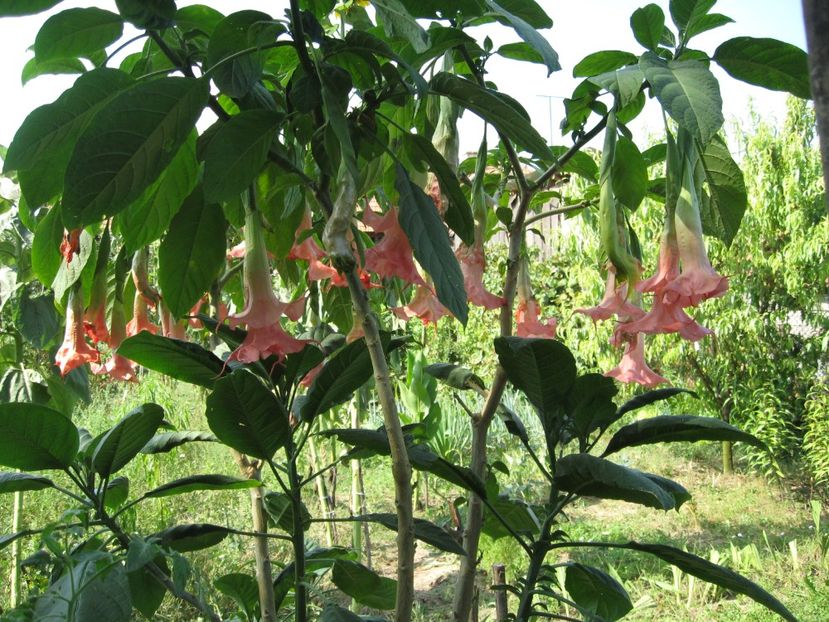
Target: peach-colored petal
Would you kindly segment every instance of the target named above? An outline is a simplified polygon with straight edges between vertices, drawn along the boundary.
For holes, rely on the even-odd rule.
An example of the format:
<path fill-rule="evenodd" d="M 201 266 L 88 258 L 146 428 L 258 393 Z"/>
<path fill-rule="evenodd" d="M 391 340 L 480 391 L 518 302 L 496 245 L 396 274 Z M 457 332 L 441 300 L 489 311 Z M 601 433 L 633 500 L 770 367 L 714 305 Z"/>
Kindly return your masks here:
<path fill-rule="evenodd" d="M 633 339 L 627 343 L 625 352 L 619 365 L 604 375 L 626 383 L 635 382 L 647 387 L 652 387 L 669 381 L 651 370 L 645 362 L 644 353 L 644 338 L 643 334 L 637 334 Z"/>
<path fill-rule="evenodd" d="M 644 311 L 637 306 L 627 301 L 627 283 L 624 283 L 617 288 L 615 284 L 615 269 L 609 263 L 605 291 L 601 302 L 596 306 L 589 308 L 581 308 L 574 310 L 578 313 L 589 316 L 594 322 L 609 319 L 615 315 L 621 318 L 638 318 L 644 316 Z"/>
<path fill-rule="evenodd" d="M 65 231 L 63 240 L 60 246 L 60 252 L 67 264 L 71 262 L 72 259 L 79 251 L 80 236 L 82 229 L 78 228 L 70 231 Z"/>
<path fill-rule="evenodd" d="M 469 302 L 489 310 L 501 307 L 504 303 L 504 299 L 487 291 L 483 283 L 483 276 L 485 269 L 485 258 L 479 242 L 472 246 L 460 245 L 456 253 L 464 279 L 464 284 Z"/>
<path fill-rule="evenodd" d="M 142 331 L 147 331 L 152 334 L 156 334 L 158 330 L 157 326 L 151 323 L 149 316 L 149 312 L 147 303 L 144 297 L 137 291 L 134 298 L 133 315 L 132 319 L 127 323 L 126 332 L 129 337 L 137 334 Z"/>
<path fill-rule="evenodd" d="M 95 307 L 90 306 L 84 314 L 84 325 L 86 334 L 94 344 L 102 342 L 108 343 L 110 338 L 106 323 L 106 302 L 104 299 L 103 304 L 99 304 Z"/>
<path fill-rule="evenodd" d="M 100 356 L 98 350 L 85 342 L 85 335 L 81 295 L 73 289 L 70 293 L 66 311 L 66 321 L 64 341 L 56 354 L 55 362 L 63 376 L 86 363 L 98 363 Z"/>
<path fill-rule="evenodd" d="M 442 304 L 428 287 L 424 286 L 417 286 L 412 300 L 409 304 L 391 309 L 394 314 L 399 318 L 403 320 L 408 320 L 417 317 L 425 324 L 431 323 L 437 324 L 438 320 L 445 315 L 452 316 L 451 312 Z"/>
<path fill-rule="evenodd" d="M 518 337 L 531 338 L 543 338 L 554 339 L 556 335 L 557 325 L 557 320 L 554 318 L 549 318 L 543 321 L 540 320 L 540 307 L 535 299 L 529 300 L 519 300 L 515 310 L 516 328 L 515 332 Z"/>
<path fill-rule="evenodd" d="M 675 303 L 667 303 L 661 294 L 657 293 L 654 297 L 652 309 L 642 317 L 637 320 L 623 323 L 617 327 L 617 331 L 629 334 L 641 333 L 654 334 L 678 333 L 684 338 L 691 341 L 697 341 L 714 332 L 702 326 L 686 313 L 681 306 Z"/>
<path fill-rule="evenodd" d="M 383 217 L 379 217 L 369 208 L 365 209 L 363 222 L 375 231 L 383 233 L 383 238 L 365 252 L 365 269 L 387 279 L 396 277 L 409 283 L 419 285 L 426 285 L 418 272 L 414 262 L 412 249 L 408 238 L 398 222 L 396 208 L 391 208 Z"/>

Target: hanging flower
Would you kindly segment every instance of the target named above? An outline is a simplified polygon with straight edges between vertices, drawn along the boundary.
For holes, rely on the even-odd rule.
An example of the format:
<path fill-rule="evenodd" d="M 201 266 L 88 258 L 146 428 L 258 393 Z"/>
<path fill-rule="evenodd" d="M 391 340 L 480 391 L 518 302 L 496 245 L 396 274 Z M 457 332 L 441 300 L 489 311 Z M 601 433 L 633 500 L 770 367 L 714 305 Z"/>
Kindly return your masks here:
<path fill-rule="evenodd" d="M 246 305 L 242 312 L 229 316 L 229 323 L 232 328 L 245 323 L 247 330 L 247 335 L 243 342 L 231 355 L 228 359 L 248 363 L 274 355 L 281 360 L 288 354 L 301 351 L 305 346 L 306 341 L 299 340 L 285 333 L 280 323 L 283 314 L 289 314 L 297 319 L 301 314 L 299 301 L 287 304 L 278 300 L 273 290 L 270 268 L 261 224 L 258 213 L 250 212 L 246 215 L 245 236 L 247 250 L 244 260 L 244 280 Z"/>
<path fill-rule="evenodd" d="M 527 258 L 522 255 L 517 280 L 517 295 L 518 301 L 515 312 L 516 328 L 515 332 L 518 337 L 531 338 L 545 338 L 552 339 L 556 337 L 557 321 L 554 317 L 544 320 L 540 320 L 540 306 L 532 292 Z"/>
<path fill-rule="evenodd" d="M 697 341 L 714 332 L 702 326 L 689 316 L 677 302 L 671 303 L 664 302 L 663 294 L 659 293 L 654 296 L 653 305 L 650 311 L 643 316 L 636 320 L 622 323 L 617 327 L 617 331 L 630 334 L 640 333 L 655 334 L 679 333 L 682 338 L 691 341 Z"/>
<path fill-rule="evenodd" d="M 626 300 L 628 292 L 626 282 L 616 287 L 616 270 L 612 263 L 607 262 L 607 274 L 605 291 L 601 302 L 596 306 L 588 308 L 581 308 L 574 310 L 578 313 L 589 316 L 595 322 L 609 319 L 615 315 L 621 318 L 638 318 L 644 316 L 644 310 Z"/>
<path fill-rule="evenodd" d="M 316 242 L 311 235 L 306 236 L 301 242 L 297 241 L 302 235 L 306 231 L 310 230 L 312 226 L 310 212 L 306 210 L 296 234 L 295 242 L 289 253 L 287 258 L 293 260 L 301 259 L 308 262 L 309 266 L 308 271 L 308 279 L 311 281 L 316 281 L 335 278 L 338 274 L 337 270 L 321 261 L 326 255 Z"/>
<path fill-rule="evenodd" d="M 162 333 L 164 337 L 177 339 L 182 341 L 186 340 L 186 326 L 185 322 L 177 321 L 173 316 L 171 312 L 162 299 L 160 305 L 159 314 L 161 319 Z"/>
<path fill-rule="evenodd" d="M 98 362 L 100 356 L 98 350 L 90 346 L 85 340 L 85 333 L 83 319 L 83 312 L 82 297 L 75 287 L 70 290 L 66 311 L 66 321 L 64 341 L 56 354 L 55 361 L 60 370 L 61 375 L 64 376 L 73 370 L 89 362 Z"/>
<path fill-rule="evenodd" d="M 147 303 L 144 297 L 137 291 L 134 298 L 133 313 L 133 318 L 127 323 L 126 330 L 127 336 L 132 336 L 142 331 L 147 331 L 155 335 L 159 329 L 149 320 L 149 311 Z"/>
<path fill-rule="evenodd" d="M 383 234 L 383 238 L 365 252 L 365 270 L 386 278 L 396 277 L 411 284 L 426 285 L 418 272 L 414 262 L 412 249 L 408 238 L 399 224 L 396 208 L 390 208 L 383 216 L 378 216 L 369 206 L 365 209 L 363 219 L 364 224 L 375 232 Z"/>
<path fill-rule="evenodd" d="M 452 316 L 451 312 L 440 302 L 430 288 L 424 285 L 418 285 L 415 289 L 415 294 L 411 302 L 406 305 L 392 308 L 391 311 L 399 318 L 405 321 L 416 317 L 420 319 L 424 325 L 430 323 L 437 324 L 438 320 L 445 315 Z"/>
<path fill-rule="evenodd" d="M 113 352 L 109 360 L 103 365 L 92 365 L 92 371 L 96 374 L 106 374 L 114 379 L 131 382 L 137 382 L 135 366 L 133 362 L 117 353 L 118 348 L 127 335 L 123 301 L 116 296 L 113 306 L 112 313 L 110 334 L 111 334 L 110 346 Z"/>
<path fill-rule="evenodd" d="M 651 370 L 645 362 L 644 345 L 644 338 L 643 334 L 638 334 L 627 341 L 625 352 L 619 365 L 612 370 L 605 373 L 604 375 L 625 383 L 635 382 L 647 387 L 652 387 L 669 381 Z"/>
<path fill-rule="evenodd" d="M 476 235 L 473 246 L 460 245 L 456 253 L 464 279 L 464 285 L 469 302 L 489 310 L 501 307 L 504 303 L 504 299 L 491 293 L 485 289 L 483 282 L 483 276 L 486 264 L 481 239 Z"/>

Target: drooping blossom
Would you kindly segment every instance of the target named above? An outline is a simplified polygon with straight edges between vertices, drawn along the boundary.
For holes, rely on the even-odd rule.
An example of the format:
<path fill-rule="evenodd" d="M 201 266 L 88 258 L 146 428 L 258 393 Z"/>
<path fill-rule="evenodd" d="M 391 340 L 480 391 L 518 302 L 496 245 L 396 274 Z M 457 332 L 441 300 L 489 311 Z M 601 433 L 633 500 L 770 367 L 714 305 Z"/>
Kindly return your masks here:
<path fill-rule="evenodd" d="M 644 338 L 643 334 L 637 334 L 627 340 L 625 351 L 620 364 L 615 368 L 604 374 L 624 383 L 635 382 L 647 387 L 652 387 L 669 381 L 650 369 L 645 361 Z"/>
<path fill-rule="evenodd" d="M 92 364 L 92 371 L 96 374 L 106 374 L 114 379 L 131 382 L 137 382 L 136 370 L 133 362 L 116 352 L 118 348 L 127 335 L 123 301 L 116 295 L 112 311 L 110 330 L 111 339 L 109 343 L 113 353 L 106 363 L 101 365 Z"/>
<path fill-rule="evenodd" d="M 526 257 L 521 257 L 517 285 L 517 303 L 515 313 L 516 326 L 515 333 L 518 337 L 529 338 L 540 338 L 555 339 L 558 321 L 554 318 L 540 319 L 541 308 L 532 292 L 529 276 L 529 270 Z"/>
<path fill-rule="evenodd" d="M 376 214 L 369 205 L 364 212 L 363 223 L 377 233 L 383 233 L 383 238 L 365 252 L 365 270 L 386 278 L 396 277 L 411 284 L 420 285 L 426 285 L 418 272 L 414 262 L 412 249 L 408 238 L 399 223 L 396 208 L 392 207 L 382 216 Z"/>
<path fill-rule="evenodd" d="M 305 346 L 305 341 L 297 339 L 289 335 L 282 329 L 280 321 L 283 314 L 289 314 L 298 319 L 299 302 L 287 303 L 280 302 L 274 293 L 262 226 L 258 212 L 250 212 L 246 215 L 245 236 L 247 250 L 244 260 L 244 281 L 246 306 L 242 311 L 229 317 L 229 323 L 232 328 L 242 324 L 246 325 L 247 335 L 242 344 L 230 355 L 229 360 L 237 360 L 244 363 L 248 363 L 274 355 L 281 360 L 288 354 L 301 351 Z"/>
<path fill-rule="evenodd" d="M 588 308 L 579 308 L 574 311 L 578 313 L 589 316 L 594 322 L 610 319 L 615 315 L 621 318 L 639 318 L 644 315 L 644 311 L 627 300 L 628 289 L 626 283 L 616 286 L 616 270 L 612 263 L 607 262 L 607 274 L 605 291 L 601 302 L 596 306 Z"/>
<path fill-rule="evenodd" d="M 424 325 L 430 323 L 436 324 L 441 317 L 445 316 L 452 316 L 451 312 L 441 303 L 429 287 L 422 285 L 415 286 L 415 293 L 411 302 L 406 305 L 391 308 L 391 311 L 399 318 L 405 321 L 416 317 L 420 319 Z"/>
<path fill-rule="evenodd" d="M 338 276 L 337 270 L 321 261 L 326 256 L 325 252 L 321 249 L 312 236 L 308 235 L 302 241 L 298 241 L 302 236 L 303 233 L 311 229 L 312 225 L 310 212 L 306 209 L 296 234 L 295 242 L 289 253 L 287 258 L 293 260 L 301 259 L 308 262 L 308 279 L 311 281 L 317 281 L 325 279 L 332 279 Z"/>
<path fill-rule="evenodd" d="M 126 333 L 129 337 L 135 335 L 142 331 L 147 331 L 152 334 L 156 334 L 158 330 L 157 326 L 150 322 L 148 305 L 144 297 L 136 290 L 133 307 L 133 317 L 127 324 Z"/>
<path fill-rule="evenodd" d="M 75 288 L 71 288 L 66 309 L 66 322 L 64 340 L 55 357 L 55 362 L 63 376 L 86 363 L 99 361 L 99 351 L 87 343 L 85 339 L 85 332 L 83 318 L 83 311 L 82 294 Z"/>
<path fill-rule="evenodd" d="M 104 279 L 102 291 L 97 282 L 97 277 L 93 283 L 90 304 L 84 314 L 84 326 L 87 335 L 94 344 L 102 342 L 109 343 L 110 337 L 107 327 L 106 320 L 106 283 Z"/>
<path fill-rule="evenodd" d="M 464 279 L 464 285 L 469 302 L 489 310 L 501 307 L 504 303 L 504 299 L 487 291 L 483 283 L 483 276 L 486 265 L 482 240 L 477 234 L 473 246 L 459 245 L 456 254 Z"/>
<path fill-rule="evenodd" d="M 197 316 L 200 312 L 203 305 L 208 302 L 208 295 L 204 294 L 193 306 L 188 313 L 188 323 L 192 329 L 202 329 L 203 324 Z"/>
<path fill-rule="evenodd" d="M 161 320 L 162 334 L 165 337 L 181 340 L 186 340 L 186 323 L 182 321 L 177 321 L 174 317 L 162 298 L 159 308 L 159 315 Z"/>

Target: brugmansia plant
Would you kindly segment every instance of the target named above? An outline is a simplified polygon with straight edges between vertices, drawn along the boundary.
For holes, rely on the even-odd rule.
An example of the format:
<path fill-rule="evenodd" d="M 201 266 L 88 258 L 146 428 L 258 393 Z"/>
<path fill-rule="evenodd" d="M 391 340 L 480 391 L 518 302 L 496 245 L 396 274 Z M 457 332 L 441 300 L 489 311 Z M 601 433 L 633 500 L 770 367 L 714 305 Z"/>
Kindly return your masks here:
<path fill-rule="evenodd" d="M 71 88 L 27 117 L 4 156 L 4 171 L 15 174 L 22 190 L 15 217 L 32 232 L 31 270 L 65 314 L 65 339 L 53 359 L 65 376 L 89 363 L 94 373 L 135 382 L 139 366 L 206 388 L 207 431 L 158 431 L 164 424 L 161 408 L 146 404 L 94 438 L 48 407 L 20 400 L 3 405 L 0 462 L 13 469 L 62 471 L 74 489 L 38 473 L 4 473 L 3 492 L 55 487 L 72 500 L 74 521 L 4 536 L 0 546 L 37 533 L 55 560 L 54 582 L 29 606 L 35 618 L 129 620 L 132 608 L 151 618 L 167 590 L 213 620 L 220 618 L 206 601 L 187 591 L 187 562 L 181 553 L 211 546 L 232 533 L 253 539 L 257 578 L 227 574 L 216 587 L 236 599 L 246 617 L 274 621 L 287 609 L 301 622 L 320 607 L 325 621 L 365 619 L 309 591 L 316 576 L 328 569 L 334 586 L 365 606 L 393 610 L 396 622 L 412 619 L 415 538 L 461 557 L 453 619 L 469 620 L 481 530 L 486 514 L 518 541 L 529 557 L 516 620 L 557 615 L 538 607 L 550 599 L 569 603 L 588 619 L 619 619 L 631 608 L 623 589 L 599 569 L 567 563 L 566 597 L 551 586 L 548 552 L 581 545 L 559 528 L 565 507 L 580 495 L 619 498 L 667 510 L 689 498 L 681 485 L 589 454 L 608 427 L 634 408 L 677 391 L 652 392 L 616 409 L 614 379 L 651 386 L 666 381 L 646 367 L 644 335 L 675 332 L 694 341 L 709 333 L 686 312 L 729 286 L 707 259 L 703 233 L 731 242 L 746 206 L 742 176 L 721 136 L 722 98 L 708 64 L 716 62 L 737 79 L 809 97 L 805 53 L 782 41 L 741 37 L 723 42 L 712 55 L 688 46 L 694 36 L 732 21 L 711 11 L 715 0 L 671 0 L 672 31 L 657 4 L 634 11 L 630 24 L 645 53 L 598 51 L 578 63 L 573 74 L 584 79 L 565 103 L 564 131 L 574 136 L 571 146 L 547 145 L 519 103 L 486 80 L 486 63 L 495 55 L 560 70 L 557 54 L 540 32 L 553 22 L 534 0 L 369 0 L 291 0 L 284 17 L 243 9 L 226 16 L 205 4 L 177 8 L 174 0 L 116 0 L 116 12 L 98 8 L 66 8 L 45 20 L 35 40 L 27 77 L 73 67 L 81 74 Z M 597 204 L 607 282 L 604 300 L 586 313 L 597 320 L 618 317 L 614 341 L 624 352 L 615 371 L 577 376 L 570 351 L 554 339 L 556 327 L 530 289 L 523 235 L 528 221 L 569 174 L 587 179 L 583 207 Z M 388 354 L 406 344 L 391 318 L 466 322 L 470 303 L 498 312 L 497 372 L 487 385 L 468 372 L 441 366 L 443 379 L 483 394 L 482 409 L 471 418 L 473 453 L 468 467 L 449 463 L 424 443 L 417 426 L 402 428 Z M 306 473 L 299 466 L 314 434 L 336 438 L 357 453 L 390 456 L 397 513 L 361 516 L 397 531 L 397 581 L 378 576 L 342 549 L 307 549 L 305 536 L 313 519 L 303 501 L 303 490 L 337 463 Z M 178 525 L 150 536 L 126 533 L 119 514 L 147 498 L 238 487 L 251 491 L 253 531 L 201 524 Z M 549 500 L 531 526 L 513 524 L 514 502 L 501 499 L 486 463 L 487 430 L 496 414 L 506 421 L 550 483 Z M 130 498 L 128 482 L 113 475 L 138 454 L 164 452 L 187 442 L 216 440 L 231 449 L 244 478 L 198 473 Z M 469 493 L 462 547 L 432 523 L 413 517 L 412 468 L 451 482 Z M 602 454 L 648 442 L 704 439 L 757 441 L 724 423 L 691 417 L 664 417 L 621 428 Z M 598 543 L 649 553 L 794 619 L 782 604 L 748 580 L 689 554 L 659 544 Z M 320 418 L 372 379 L 385 426 L 379 430 L 319 428 Z M 632 219 L 646 194 L 665 202 L 665 228 L 657 273 L 648 279 Z M 524 393 L 543 419 L 545 457 L 537 455 L 518 418 L 500 404 L 508 380 Z M 665 112 L 665 143 L 641 154 L 626 125 L 640 113 L 651 95 Z M 464 109 L 482 118 L 500 140 L 491 154 L 484 139 L 477 158 L 460 163 L 457 119 Z M 496 227 L 507 232 L 510 249 L 501 293 L 484 289 L 485 242 Z M 473 27 L 494 22 L 512 30 L 519 40 L 494 50 L 489 40 L 477 41 Z M 36 13 L 60 4 L 61 0 L 0 1 L 0 17 Z M 294 558 L 273 577 L 268 541 L 290 540 Z M 581 149 L 604 131 L 600 168 Z M 85 533 L 79 546 L 62 546 L 60 532 Z M 665 161 L 665 179 L 648 180 L 648 166 Z M 125 39 L 126 23 L 141 31 Z"/>

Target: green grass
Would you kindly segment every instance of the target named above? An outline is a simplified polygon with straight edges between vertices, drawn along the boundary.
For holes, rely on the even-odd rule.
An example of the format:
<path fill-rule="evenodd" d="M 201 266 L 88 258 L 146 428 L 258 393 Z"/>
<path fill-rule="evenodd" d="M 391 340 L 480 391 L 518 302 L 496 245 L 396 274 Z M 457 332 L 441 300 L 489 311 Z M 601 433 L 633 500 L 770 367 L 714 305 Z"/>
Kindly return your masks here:
<path fill-rule="evenodd" d="M 560 526 L 575 540 L 659 542 L 678 546 L 742 572 L 781 599 L 802 621 L 823 621 L 829 608 L 829 561 L 822 556 L 807 500 L 786 487 L 749 475 L 723 476 L 718 473 L 718 445 L 710 443 L 628 450 L 616 457 L 622 463 L 676 479 L 693 494 L 693 499 L 678 511 L 665 513 L 620 502 L 581 501 L 568 512 L 569 522 Z M 580 549 L 551 562 L 574 559 L 606 569 L 624 584 L 636 606 L 627 619 L 686 621 L 772 621 L 775 617 L 748 599 L 723 593 L 644 555 L 615 550 L 592 551 Z M 180 429 L 207 430 L 203 409 L 203 390 L 150 376 L 136 386 L 109 384 L 96 387 L 93 403 L 75 415 L 75 423 L 96 435 L 140 403 L 152 401 L 164 406 L 167 420 Z M 207 522 L 249 530 L 250 500 L 246 491 L 197 493 L 144 502 L 124 518 L 128 531 L 146 534 L 180 523 Z M 217 443 L 192 443 L 167 454 L 139 457 L 120 473 L 131 479 L 131 498 L 172 479 L 199 473 L 239 474 L 230 451 Z M 235 612 L 234 603 L 211 588 L 214 578 L 230 572 L 253 572 L 253 554 L 249 539 L 230 536 L 218 546 L 189 556 L 194 572 L 189 588 L 206 596 L 226 616 Z M 417 556 L 417 602 L 414 618 L 419 622 L 439 622 L 450 618 L 456 560 L 420 544 Z M 496 456 L 512 469 L 511 477 L 499 476 L 502 490 L 510 490 L 532 502 L 546 495 L 546 487 L 532 475 L 531 465 L 499 430 L 492 441 Z M 526 562 L 522 551 L 507 538 L 495 541 L 485 538 L 482 544 L 481 620 L 492 619 L 492 596 L 485 573 L 495 561 L 507 564 L 509 580 L 519 576 Z M 364 462 L 369 512 L 394 510 L 390 469 L 386 460 L 377 457 Z M 37 527 L 58 519 L 67 506 L 54 490 L 25 494 L 25 527 Z M 395 554 L 394 533 L 380 527 L 372 527 L 373 567 L 387 576 L 394 576 Z M 449 524 L 449 506 L 461 493 L 429 478 L 430 503 L 420 514 L 440 524 Z M 349 515 L 350 469 L 344 464 L 328 482 L 336 494 L 338 516 Z M 194 620 L 192 610 L 168 597 L 155 619 L 162 621 Z M 0 496 L 0 532 L 10 531 L 12 495 Z M 290 552 L 282 542 L 272 544 L 275 572 L 290 559 Z M 35 590 L 46 585 L 46 576 L 35 570 L 26 570 L 24 588 Z M 347 604 L 324 579 L 315 590 L 317 600 L 333 598 Z M 313 515 L 321 515 L 315 488 L 308 487 L 305 500 Z M 337 544 L 349 545 L 351 529 L 346 523 L 337 525 Z M 324 526 L 315 523 L 308 537 L 312 542 L 326 544 Z M 36 537 L 23 540 L 23 557 L 33 554 L 41 544 Z M 336 458 L 327 442 L 318 443 L 321 464 Z M 8 577 L 10 547 L 0 557 L 0 577 Z M 0 607 L 7 607 L 8 583 L 0 581 Z M 792 556 L 792 542 L 796 543 L 797 557 Z M 824 520 L 823 530 L 829 533 L 829 522 Z"/>

